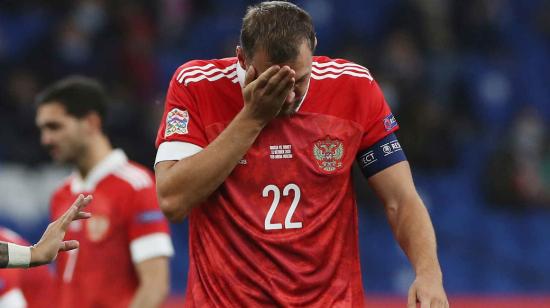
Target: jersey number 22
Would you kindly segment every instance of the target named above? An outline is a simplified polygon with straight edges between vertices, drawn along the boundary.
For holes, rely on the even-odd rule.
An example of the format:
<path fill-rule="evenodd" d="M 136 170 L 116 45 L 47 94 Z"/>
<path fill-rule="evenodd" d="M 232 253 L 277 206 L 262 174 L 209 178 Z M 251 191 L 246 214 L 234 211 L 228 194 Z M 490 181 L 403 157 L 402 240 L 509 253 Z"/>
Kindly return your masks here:
<path fill-rule="evenodd" d="M 272 223 L 271 221 L 274 214 L 280 201 L 281 195 L 281 190 L 275 185 L 271 184 L 264 187 L 262 194 L 263 197 L 268 197 L 270 192 L 273 191 L 273 200 L 264 222 L 265 230 L 275 230 L 283 228 L 281 223 Z M 301 195 L 300 188 L 295 184 L 291 183 L 286 185 L 283 189 L 283 196 L 287 197 L 292 189 L 294 192 L 294 198 L 288 211 L 285 220 L 285 229 L 293 229 L 302 228 L 302 222 L 292 222 L 292 217 L 297 207 L 300 200 Z"/>

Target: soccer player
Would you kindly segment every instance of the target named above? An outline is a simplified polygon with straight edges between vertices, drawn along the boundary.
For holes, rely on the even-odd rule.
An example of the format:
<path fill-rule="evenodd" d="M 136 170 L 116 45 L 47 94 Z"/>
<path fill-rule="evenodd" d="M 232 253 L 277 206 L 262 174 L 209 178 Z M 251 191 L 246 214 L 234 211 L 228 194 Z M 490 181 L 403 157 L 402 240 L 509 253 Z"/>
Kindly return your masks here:
<path fill-rule="evenodd" d="M 307 12 L 291 3 L 274 1 L 261 3 L 249 8 L 243 20 L 240 39 L 235 58 L 188 62 L 177 69 L 169 85 L 163 119 L 158 132 L 156 165 L 157 191 L 161 208 L 169 218 L 177 221 L 189 216 L 190 261 L 186 302 L 187 307 L 265 307 L 270 306 L 339 307 L 363 307 L 365 303 L 358 251 L 358 222 L 351 175 L 352 163 L 358 161 L 370 185 L 384 204 L 388 219 L 398 241 L 414 267 L 416 278 L 409 290 L 408 306 L 415 307 L 418 300 L 423 307 L 448 307 L 437 256 L 435 235 L 428 213 L 414 187 L 408 163 L 394 133 L 399 128 L 378 85 L 366 68 L 348 61 L 312 55 L 317 43 L 311 19 Z"/>
<path fill-rule="evenodd" d="M 76 194 L 89 193 L 94 195 L 94 201 L 89 207 L 92 217 L 84 223 L 77 222 L 70 225 L 67 234 L 80 241 L 80 249 L 60 256 L 57 263 L 57 279 L 59 294 L 55 307 L 159 307 L 169 292 L 169 257 L 174 254 L 167 222 L 158 206 L 152 172 L 128 159 L 122 150 L 112 148 L 108 137 L 102 129 L 106 110 L 107 97 L 101 85 L 94 80 L 82 77 L 69 77 L 50 86 L 37 97 L 36 123 L 41 133 L 41 141 L 55 161 L 74 165 L 76 170 L 54 194 L 51 203 L 51 214 L 54 219 L 64 211 Z"/>
<path fill-rule="evenodd" d="M 87 196 L 79 195 L 72 205 L 56 220 L 49 224 L 38 243 L 32 246 L 20 243 L 24 241 L 17 236 L 12 236 L 14 240 L 10 241 L 10 232 L 0 232 L 0 268 L 24 268 L 47 264 L 53 261 L 57 256 L 59 251 L 68 251 L 78 248 L 79 242 L 75 240 L 64 241 L 65 234 L 70 223 L 75 220 L 90 218 L 90 213 L 80 211 L 91 202 L 93 196 Z"/>

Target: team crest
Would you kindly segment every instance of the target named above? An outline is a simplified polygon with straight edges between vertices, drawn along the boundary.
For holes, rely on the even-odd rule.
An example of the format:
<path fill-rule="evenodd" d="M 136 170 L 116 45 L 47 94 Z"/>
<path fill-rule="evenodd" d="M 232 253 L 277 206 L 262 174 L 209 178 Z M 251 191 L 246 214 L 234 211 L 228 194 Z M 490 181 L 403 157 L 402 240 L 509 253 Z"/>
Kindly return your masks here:
<path fill-rule="evenodd" d="M 165 138 L 172 135 L 177 134 L 183 135 L 188 133 L 189 114 L 187 110 L 181 110 L 177 108 L 173 108 L 167 115 L 166 117 L 166 121 Z"/>
<path fill-rule="evenodd" d="M 95 215 L 87 220 L 86 230 L 87 228 L 87 236 L 91 241 L 96 242 L 104 238 L 109 228 L 110 223 L 108 218 L 104 216 L 99 216 Z"/>
<path fill-rule="evenodd" d="M 324 139 L 316 141 L 313 145 L 313 155 L 318 167 L 324 171 L 330 173 L 342 168 L 343 165 L 342 160 L 344 153 L 344 145 L 340 140 L 336 139 L 332 139 L 328 136 Z"/>

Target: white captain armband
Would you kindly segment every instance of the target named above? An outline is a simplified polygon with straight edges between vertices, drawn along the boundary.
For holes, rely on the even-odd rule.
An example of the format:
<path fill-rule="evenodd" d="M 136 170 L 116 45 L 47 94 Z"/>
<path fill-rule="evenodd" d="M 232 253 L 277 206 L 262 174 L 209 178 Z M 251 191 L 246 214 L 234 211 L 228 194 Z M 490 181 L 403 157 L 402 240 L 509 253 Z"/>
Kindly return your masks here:
<path fill-rule="evenodd" d="M 8 256 L 9 260 L 7 266 L 9 268 L 25 268 L 29 267 L 31 259 L 31 248 L 27 246 L 22 246 L 11 243 L 7 243 L 8 249 Z"/>
<path fill-rule="evenodd" d="M 364 176 L 368 178 L 381 171 L 399 162 L 408 160 L 407 159 L 395 134 L 392 133 L 379 141 L 368 149 L 360 152 L 357 156 L 357 161 Z"/>

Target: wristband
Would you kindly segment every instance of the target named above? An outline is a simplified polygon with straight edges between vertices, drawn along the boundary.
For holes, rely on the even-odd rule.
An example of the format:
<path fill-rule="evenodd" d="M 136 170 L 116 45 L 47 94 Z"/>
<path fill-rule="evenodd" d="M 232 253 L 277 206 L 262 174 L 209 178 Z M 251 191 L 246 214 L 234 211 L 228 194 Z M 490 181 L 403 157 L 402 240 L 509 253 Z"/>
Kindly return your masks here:
<path fill-rule="evenodd" d="M 31 256 L 31 248 L 27 246 L 22 246 L 11 243 L 8 243 L 8 261 L 7 268 L 26 268 L 30 266 Z"/>

